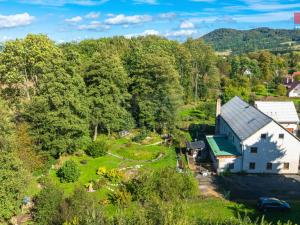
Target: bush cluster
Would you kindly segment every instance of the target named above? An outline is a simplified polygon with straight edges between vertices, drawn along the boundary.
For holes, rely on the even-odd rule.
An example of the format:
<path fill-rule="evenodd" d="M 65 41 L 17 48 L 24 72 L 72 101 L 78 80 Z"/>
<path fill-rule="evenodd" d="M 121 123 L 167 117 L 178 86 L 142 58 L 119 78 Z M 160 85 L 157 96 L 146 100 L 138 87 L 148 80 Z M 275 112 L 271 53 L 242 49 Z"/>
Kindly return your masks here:
<path fill-rule="evenodd" d="M 114 169 L 108 170 L 104 167 L 100 167 L 97 172 L 97 174 L 102 176 L 106 178 L 110 181 L 113 182 L 117 182 L 121 181 L 124 176 L 124 175 L 120 170 Z"/>
<path fill-rule="evenodd" d="M 149 134 L 147 130 L 145 129 L 143 129 L 139 134 L 134 137 L 133 137 L 132 141 L 135 142 L 140 142 L 144 140 Z"/>
<path fill-rule="evenodd" d="M 61 182 L 73 182 L 77 181 L 80 176 L 80 170 L 77 164 L 72 160 L 67 160 L 63 165 L 57 172 L 57 176 L 60 178 Z"/>
<path fill-rule="evenodd" d="M 88 155 L 94 158 L 100 157 L 106 155 L 109 149 L 109 147 L 106 141 L 102 140 L 101 141 L 97 141 L 92 143 L 87 147 L 86 152 Z"/>

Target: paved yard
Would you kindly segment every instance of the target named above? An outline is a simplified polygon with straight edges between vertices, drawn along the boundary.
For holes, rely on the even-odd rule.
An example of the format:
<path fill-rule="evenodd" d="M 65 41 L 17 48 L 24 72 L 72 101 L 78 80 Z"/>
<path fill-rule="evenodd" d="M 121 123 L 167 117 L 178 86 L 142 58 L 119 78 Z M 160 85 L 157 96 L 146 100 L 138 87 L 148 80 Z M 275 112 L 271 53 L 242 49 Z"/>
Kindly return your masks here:
<path fill-rule="evenodd" d="M 203 177 L 199 174 L 197 178 L 199 182 L 199 187 L 204 195 L 210 195 L 210 191 L 212 190 L 222 194 L 228 193 L 230 190 L 230 198 L 237 200 L 237 199 L 244 200 L 255 200 L 259 197 L 264 196 L 270 196 L 288 200 L 300 200 L 300 176 L 296 175 L 285 175 L 287 176 L 279 175 L 241 175 L 219 176 Z"/>

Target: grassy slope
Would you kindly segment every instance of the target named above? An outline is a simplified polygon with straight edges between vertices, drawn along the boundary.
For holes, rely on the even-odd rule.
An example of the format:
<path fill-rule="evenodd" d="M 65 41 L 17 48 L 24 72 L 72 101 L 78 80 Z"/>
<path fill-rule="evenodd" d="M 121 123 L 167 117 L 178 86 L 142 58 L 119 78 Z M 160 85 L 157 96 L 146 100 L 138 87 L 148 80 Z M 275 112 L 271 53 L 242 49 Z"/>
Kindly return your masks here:
<path fill-rule="evenodd" d="M 56 169 L 51 169 L 49 173 L 51 179 L 60 187 L 64 190 L 66 196 L 70 195 L 74 190 L 74 188 L 78 186 L 82 186 L 88 183 L 92 180 L 98 179 L 100 177 L 96 173 L 99 167 L 104 167 L 108 169 L 132 167 L 138 165 L 142 165 L 141 170 L 146 169 L 156 169 L 169 166 L 176 167 L 176 155 L 174 149 L 163 146 L 155 145 L 151 145 L 151 141 L 157 140 L 157 136 L 153 140 L 149 140 L 150 145 L 143 145 L 135 143 L 131 143 L 129 139 L 124 138 L 115 140 L 109 138 L 110 148 L 110 152 L 123 157 L 127 158 L 132 160 L 123 160 L 110 155 L 106 155 L 102 157 L 96 158 L 92 158 L 86 155 L 78 156 L 71 156 L 65 157 L 60 159 L 60 165 L 66 160 L 71 159 L 78 163 L 81 173 L 79 180 L 73 183 L 61 183 L 56 175 Z M 101 199 L 105 197 L 108 190 L 104 188 L 96 191 L 94 195 Z M 159 160 L 155 162 L 146 162 L 143 160 L 151 160 L 156 158 L 160 153 L 163 153 L 163 157 Z M 80 161 L 85 160 L 88 162 L 85 164 L 81 164 Z M 103 136 L 99 138 L 107 138 Z"/>

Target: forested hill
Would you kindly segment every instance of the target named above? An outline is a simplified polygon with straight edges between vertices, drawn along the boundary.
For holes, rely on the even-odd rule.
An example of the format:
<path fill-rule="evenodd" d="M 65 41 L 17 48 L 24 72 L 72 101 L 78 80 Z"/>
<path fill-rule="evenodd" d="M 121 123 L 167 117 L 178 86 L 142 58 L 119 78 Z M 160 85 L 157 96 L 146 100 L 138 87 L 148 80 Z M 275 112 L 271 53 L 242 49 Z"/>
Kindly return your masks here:
<path fill-rule="evenodd" d="M 222 28 L 213 31 L 207 34 L 202 37 L 205 41 L 212 44 L 216 51 L 226 51 L 230 50 L 234 53 L 243 53 L 250 52 L 263 49 L 268 49 L 272 51 L 286 51 L 299 48 L 300 40 L 300 30 L 275 29 L 265 28 L 260 28 L 248 30 L 244 30 L 226 29 Z"/>

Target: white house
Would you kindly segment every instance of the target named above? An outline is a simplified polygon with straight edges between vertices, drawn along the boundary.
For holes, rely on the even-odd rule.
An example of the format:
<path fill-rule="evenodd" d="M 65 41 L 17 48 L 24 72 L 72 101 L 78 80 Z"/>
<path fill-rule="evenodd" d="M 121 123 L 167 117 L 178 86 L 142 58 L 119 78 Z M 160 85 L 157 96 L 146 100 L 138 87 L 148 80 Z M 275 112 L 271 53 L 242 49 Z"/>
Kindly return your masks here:
<path fill-rule="evenodd" d="M 256 108 L 279 123 L 287 130 L 295 135 L 297 135 L 298 130 L 299 118 L 294 104 L 292 101 L 286 102 L 280 102 L 256 101 L 254 105 L 255 105 Z"/>
<path fill-rule="evenodd" d="M 262 173 L 287 174 L 297 174 L 299 170 L 300 150 L 300 140 L 281 125 L 270 117 L 259 110 L 245 102 L 238 97 L 235 97 L 228 102 L 220 108 L 220 112 L 218 113 L 216 135 L 206 136 L 207 143 L 210 149 L 210 158 L 212 159 L 215 169 L 219 172 L 226 170 L 233 172 Z"/>
<path fill-rule="evenodd" d="M 290 87 L 288 90 L 288 96 L 291 97 L 300 97 L 300 83 L 298 82 L 294 82 Z"/>

